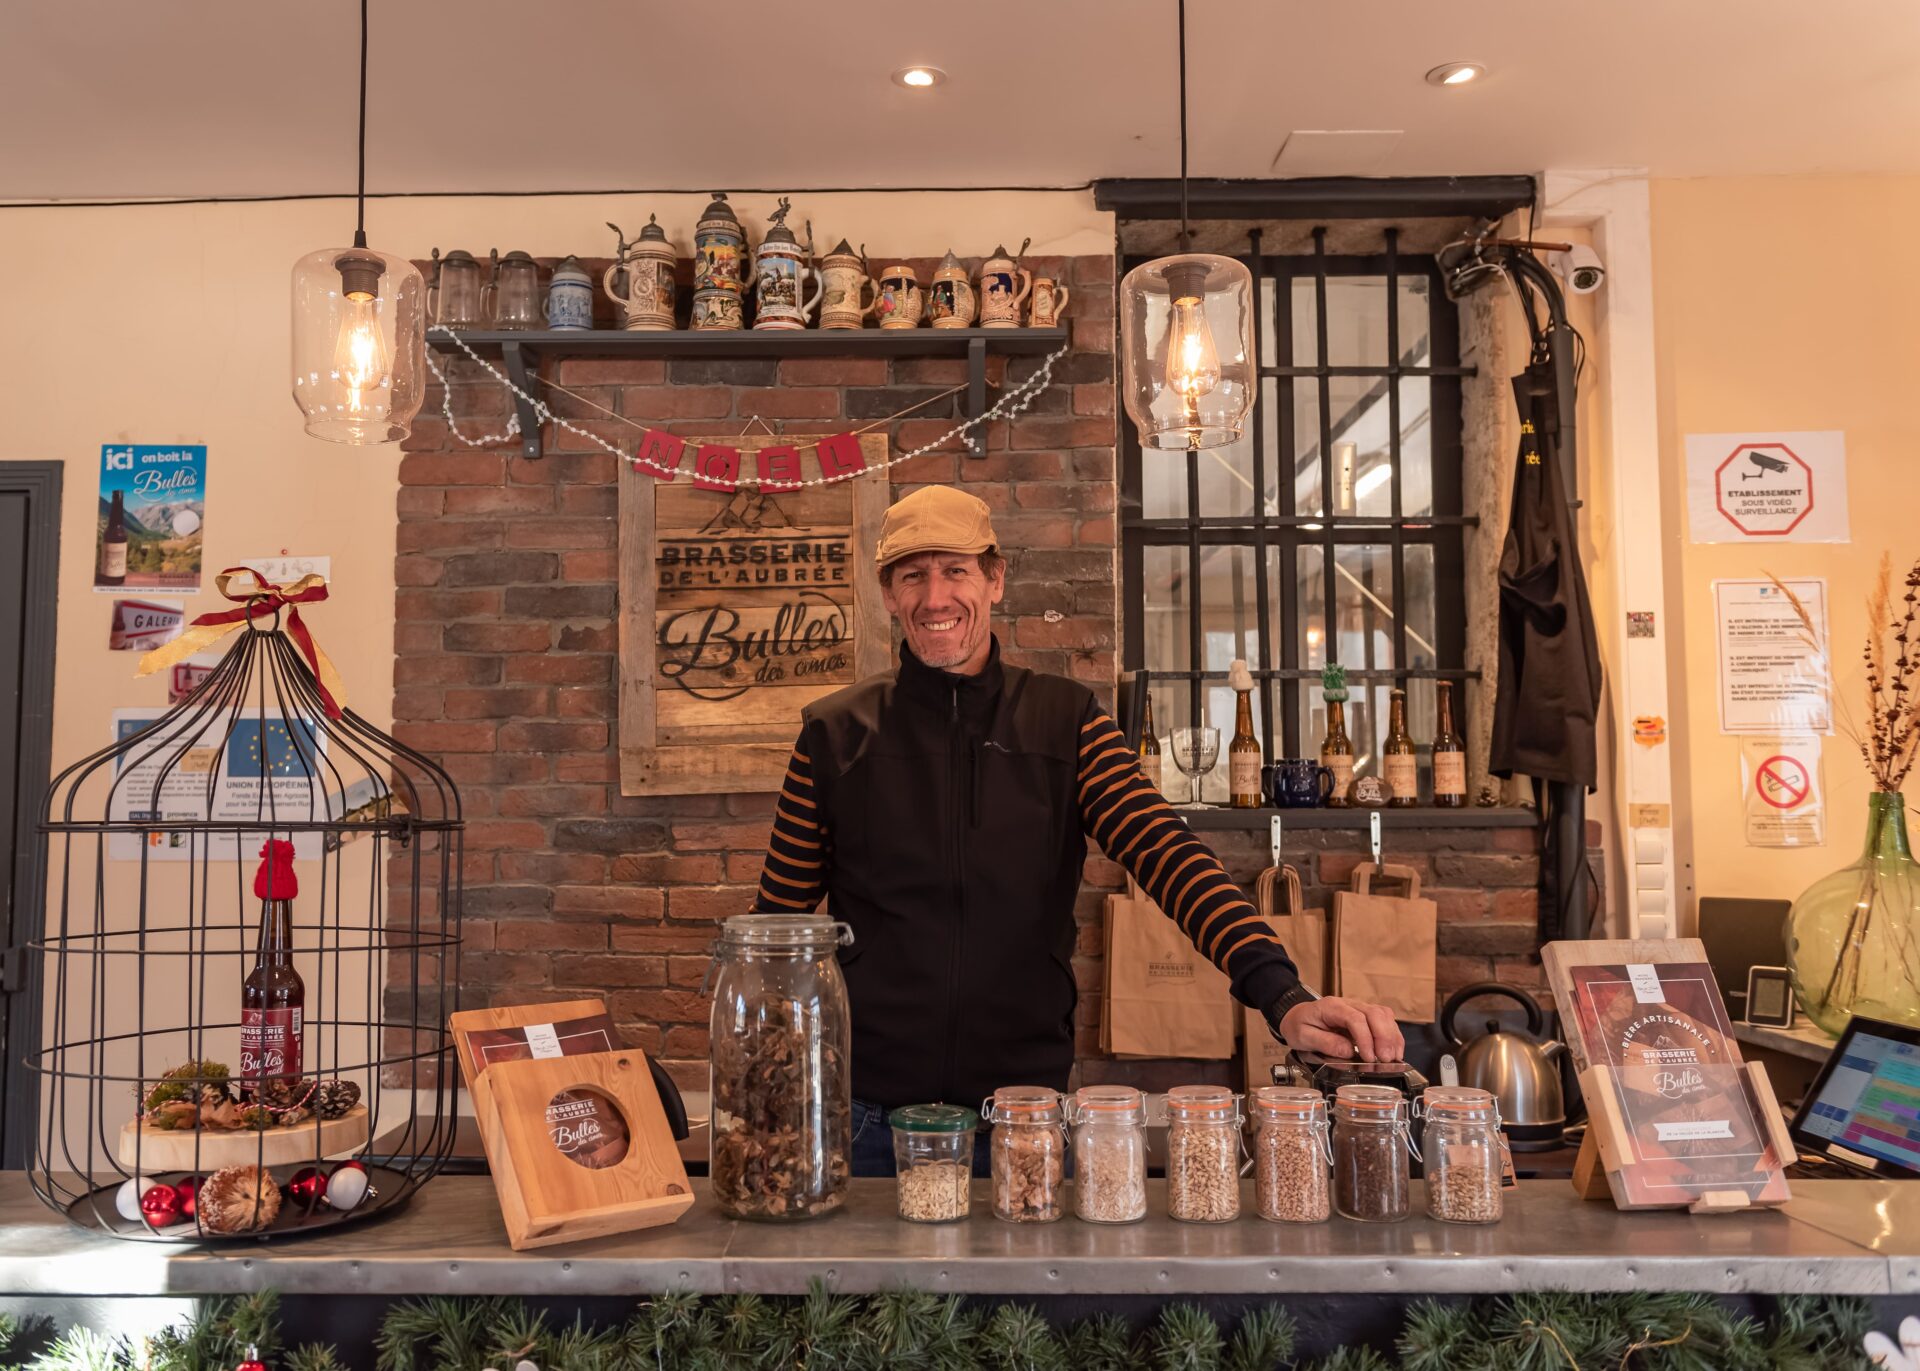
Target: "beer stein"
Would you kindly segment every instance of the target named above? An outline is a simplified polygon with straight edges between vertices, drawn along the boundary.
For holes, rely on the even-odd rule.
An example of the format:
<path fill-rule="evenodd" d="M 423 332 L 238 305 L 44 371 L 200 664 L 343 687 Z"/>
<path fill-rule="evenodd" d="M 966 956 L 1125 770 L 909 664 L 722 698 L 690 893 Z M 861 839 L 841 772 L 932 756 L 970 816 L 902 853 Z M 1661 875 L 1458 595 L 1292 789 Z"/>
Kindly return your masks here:
<path fill-rule="evenodd" d="M 624 312 L 623 327 L 631 331 L 666 331 L 675 328 L 676 260 L 674 249 L 652 215 L 637 239 L 629 245 L 616 225 L 609 224 L 620 237 L 620 259 L 602 276 L 607 293 Z"/>
<path fill-rule="evenodd" d="M 750 276 L 746 234 L 723 193 L 717 192 L 696 226 L 695 241 L 693 329 L 700 330 L 732 329 L 744 326 L 742 299 Z M 719 297 L 726 292 L 735 297 L 730 303 Z"/>
<path fill-rule="evenodd" d="M 497 330 L 531 330 L 539 328 L 544 321 L 541 307 L 537 265 L 528 253 L 515 249 L 503 256 L 495 249 L 490 253 L 492 279 L 483 292 L 483 298 L 490 293 L 493 327 Z"/>
<path fill-rule="evenodd" d="M 555 331 L 587 331 L 592 329 L 593 287 L 591 278 L 574 256 L 569 255 L 554 269 L 547 292 L 546 317 L 548 327 Z"/>
<path fill-rule="evenodd" d="M 693 330 L 704 331 L 738 330 L 745 327 L 743 298 L 739 291 L 724 287 L 698 289 L 693 293 L 690 326 Z"/>
<path fill-rule="evenodd" d="M 435 325 L 453 329 L 481 329 L 486 322 L 482 275 L 479 263 L 471 254 L 461 249 L 452 250 L 443 258 L 434 247 L 432 281 L 428 290 L 428 314 Z"/>
<path fill-rule="evenodd" d="M 996 247 L 995 252 L 981 264 L 978 291 L 980 326 L 984 328 L 1014 328 L 1021 324 L 1021 307 L 1027 299 L 1032 285 L 1032 273 L 1018 266 L 1015 260 L 1006 254 L 1004 247 Z"/>
<path fill-rule="evenodd" d="M 1070 292 L 1066 284 L 1042 277 L 1036 277 L 1031 285 L 1029 326 L 1036 328 L 1053 328 L 1060 324 L 1069 300 Z"/>
<path fill-rule="evenodd" d="M 975 297 L 966 269 L 949 249 L 936 272 L 929 296 L 929 310 L 932 326 L 937 329 L 962 329 L 972 327 L 975 315 Z"/>
<path fill-rule="evenodd" d="M 791 203 L 783 197 L 772 217 L 772 226 L 756 253 L 756 304 L 754 330 L 804 330 L 813 311 L 820 303 L 822 291 L 819 273 L 811 267 L 811 229 L 808 245 L 804 250 L 785 222 Z M 810 298 L 803 298 L 805 284 L 810 279 L 815 287 Z"/>
<path fill-rule="evenodd" d="M 881 329 L 911 329 L 919 326 L 925 311 L 925 297 L 915 272 L 910 266 L 903 264 L 887 268 L 880 277 L 878 292 L 870 310 L 879 320 Z"/>
<path fill-rule="evenodd" d="M 879 298 L 877 290 L 873 302 L 863 301 L 867 290 L 876 285 L 866 271 L 865 253 L 856 254 L 844 238 L 821 260 L 819 271 L 822 283 L 822 298 L 819 327 L 824 330 L 857 330 L 863 328 L 865 316 L 874 312 Z"/>

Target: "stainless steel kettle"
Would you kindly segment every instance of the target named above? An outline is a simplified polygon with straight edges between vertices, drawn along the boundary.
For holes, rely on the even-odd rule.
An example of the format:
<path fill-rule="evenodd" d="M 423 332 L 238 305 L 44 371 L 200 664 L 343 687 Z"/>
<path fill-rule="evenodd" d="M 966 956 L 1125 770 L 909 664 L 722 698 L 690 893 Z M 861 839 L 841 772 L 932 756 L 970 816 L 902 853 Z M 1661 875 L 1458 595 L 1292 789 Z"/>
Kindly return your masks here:
<path fill-rule="evenodd" d="M 1496 982 L 1480 982 L 1461 987 L 1446 1002 L 1440 1014 L 1440 1031 L 1454 1044 L 1460 1085 L 1485 1089 L 1496 1096 L 1509 1145 L 1515 1150 L 1546 1150 L 1561 1146 L 1566 1121 L 1562 1086 L 1555 1057 L 1564 1050 L 1564 1043 L 1537 1041 L 1545 1026 L 1544 1014 L 1532 996 L 1519 989 Z M 1505 1030 L 1498 1019 L 1488 1018 L 1483 1033 L 1463 1039 L 1454 1027 L 1458 1008 L 1478 996 L 1508 997 L 1523 1006 L 1527 1015 L 1527 1035 Z"/>

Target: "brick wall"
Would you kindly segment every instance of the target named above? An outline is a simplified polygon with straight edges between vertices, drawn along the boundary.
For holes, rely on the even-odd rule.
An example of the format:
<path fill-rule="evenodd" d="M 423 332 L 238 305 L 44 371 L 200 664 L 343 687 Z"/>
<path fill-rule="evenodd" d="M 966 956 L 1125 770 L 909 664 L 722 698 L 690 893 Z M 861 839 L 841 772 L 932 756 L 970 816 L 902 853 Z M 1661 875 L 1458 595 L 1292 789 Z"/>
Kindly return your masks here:
<path fill-rule="evenodd" d="M 467 816 L 462 997 L 469 1006 L 603 994 L 630 1042 L 662 1058 L 685 1085 L 704 1086 L 708 1007 L 699 990 L 716 920 L 749 907 L 770 823 L 772 795 L 623 797 L 615 752 L 615 480 L 637 478 L 591 441 L 549 430 L 544 461 L 519 458 L 517 442 L 469 448 L 451 439 L 434 388 L 401 463 L 394 642 L 396 736 L 442 760 L 458 784 Z M 924 482 L 959 482 L 989 503 L 1011 560 L 999 632 L 1009 661 L 1087 681 L 1110 702 L 1116 667 L 1116 506 L 1111 258 L 1028 259 L 1032 267 L 1072 282 L 1072 349 L 1048 390 L 1021 419 L 990 425 L 983 459 L 943 449 L 892 471 L 896 495 Z M 574 358 L 559 362 L 555 379 L 591 403 L 550 395 L 555 410 L 630 453 L 638 431 L 602 413 L 683 432 L 725 430 L 758 415 L 794 435 L 838 431 L 934 401 L 889 429 L 895 452 L 922 445 L 953 424 L 959 400 L 939 393 L 965 380 L 959 361 L 926 359 L 679 361 Z M 1537 861 L 1532 830 L 1456 830 L 1397 834 L 1392 855 L 1418 864 L 1441 904 L 1441 977 L 1446 987 L 1496 975 L 1536 985 L 1532 932 Z M 1103 896 L 1120 885 L 1119 868 L 1096 857 L 1077 905 L 1081 1055 L 1096 1056 Z M 464 433 L 499 432 L 509 411 L 505 391 L 465 360 L 447 363 L 449 402 Z M 1352 832 L 1294 832 L 1315 903 L 1345 879 L 1362 841 Z M 1209 834 L 1237 878 L 1249 883 L 1265 859 L 1265 835 Z M 1039 363 L 1027 357 L 1003 365 L 1016 380 Z"/>

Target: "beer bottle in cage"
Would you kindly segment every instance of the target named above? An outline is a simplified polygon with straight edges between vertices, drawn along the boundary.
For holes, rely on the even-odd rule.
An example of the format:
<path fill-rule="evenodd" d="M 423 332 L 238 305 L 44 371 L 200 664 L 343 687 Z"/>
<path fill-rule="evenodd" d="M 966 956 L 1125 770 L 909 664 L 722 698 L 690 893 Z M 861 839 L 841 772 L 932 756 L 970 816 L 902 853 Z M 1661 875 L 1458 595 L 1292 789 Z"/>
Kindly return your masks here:
<path fill-rule="evenodd" d="M 242 984 L 241 1079 L 298 1075 L 302 1067 L 302 1024 L 305 984 L 294 965 L 292 900 L 298 894 L 293 866 L 294 844 L 283 840 L 269 840 L 261 849 L 262 860 L 254 880 L 254 896 L 265 901 L 254 966 Z"/>

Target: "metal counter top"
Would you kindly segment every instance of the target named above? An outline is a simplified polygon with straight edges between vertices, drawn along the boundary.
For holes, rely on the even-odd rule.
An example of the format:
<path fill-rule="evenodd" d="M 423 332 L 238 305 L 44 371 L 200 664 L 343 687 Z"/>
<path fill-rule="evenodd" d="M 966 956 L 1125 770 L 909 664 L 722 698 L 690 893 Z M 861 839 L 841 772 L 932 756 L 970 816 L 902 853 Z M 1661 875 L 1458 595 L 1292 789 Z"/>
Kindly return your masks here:
<path fill-rule="evenodd" d="M 83 1232 L 40 1204 L 19 1172 L 0 1175 L 0 1295 L 118 1296 L 227 1294 L 272 1287 L 288 1295 L 404 1294 L 628 1295 L 672 1287 L 701 1292 L 801 1293 L 815 1275 L 841 1291 L 862 1292 L 904 1285 L 961 1293 L 1161 1295 L 1208 1293 L 1487 1293 L 1552 1287 L 1596 1291 L 1675 1289 L 1714 1292 L 1886 1294 L 1920 1290 L 1920 1221 L 1920 1186 L 1899 1216 L 1889 1217 L 1906 1196 L 1889 1182 L 1798 1181 L 1793 1204 L 1781 1211 L 1698 1218 L 1679 1212 L 1622 1214 L 1607 1204 L 1581 1201 L 1564 1181 L 1525 1182 L 1509 1195 L 1505 1221 L 1483 1229 L 1420 1219 L 1374 1227 L 1341 1220 L 1301 1227 L 1264 1222 L 1248 1212 L 1234 1224 L 1195 1227 L 1166 1219 L 1164 1183 L 1150 1183 L 1148 1220 L 1105 1228 L 1069 1218 L 1051 1225 L 1011 1225 L 992 1219 L 984 1183 L 977 1183 L 971 1220 L 931 1227 L 897 1219 L 892 1181 L 856 1181 L 841 1212 L 793 1226 L 741 1223 L 721 1217 L 697 1180 L 698 1204 L 674 1226 L 522 1254 L 508 1248 L 490 1181 L 482 1177 L 440 1177 L 391 1217 L 297 1241 L 216 1247 L 133 1242 Z"/>

